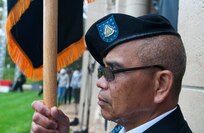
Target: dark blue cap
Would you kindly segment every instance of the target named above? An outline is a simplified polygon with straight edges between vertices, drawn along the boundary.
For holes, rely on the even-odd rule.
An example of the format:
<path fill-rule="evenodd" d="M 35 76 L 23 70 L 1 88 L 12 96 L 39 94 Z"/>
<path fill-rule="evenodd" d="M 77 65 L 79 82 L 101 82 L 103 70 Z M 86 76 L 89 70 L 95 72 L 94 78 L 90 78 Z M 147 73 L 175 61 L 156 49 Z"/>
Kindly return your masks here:
<path fill-rule="evenodd" d="M 98 62 L 103 66 L 104 66 L 103 59 L 111 49 L 118 45 L 132 40 L 144 38 L 161 35 L 169 34 L 174 35 L 180 37 L 180 36 L 167 19 L 162 16 L 154 14 L 146 15 L 138 17 L 135 17 L 124 14 L 114 13 L 115 14 L 110 14 L 102 18 L 96 22 L 90 27 L 85 36 L 85 39 L 87 47 L 91 54 L 95 59 Z"/>

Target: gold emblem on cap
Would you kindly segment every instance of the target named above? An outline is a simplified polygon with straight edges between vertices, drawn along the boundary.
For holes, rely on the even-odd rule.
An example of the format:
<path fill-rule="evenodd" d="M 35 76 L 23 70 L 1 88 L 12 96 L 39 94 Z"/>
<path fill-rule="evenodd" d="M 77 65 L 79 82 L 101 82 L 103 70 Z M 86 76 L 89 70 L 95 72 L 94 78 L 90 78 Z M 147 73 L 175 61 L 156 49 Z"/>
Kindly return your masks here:
<path fill-rule="evenodd" d="M 113 28 L 109 25 L 105 25 L 104 32 L 105 37 L 109 37 L 110 36 L 115 32 Z"/>

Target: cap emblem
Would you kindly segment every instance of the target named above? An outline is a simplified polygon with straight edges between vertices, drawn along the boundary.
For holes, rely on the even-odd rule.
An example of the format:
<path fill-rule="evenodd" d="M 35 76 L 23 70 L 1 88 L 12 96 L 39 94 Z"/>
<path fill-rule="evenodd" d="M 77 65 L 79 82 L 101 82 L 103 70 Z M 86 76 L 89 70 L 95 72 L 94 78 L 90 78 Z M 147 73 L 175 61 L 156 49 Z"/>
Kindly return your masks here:
<path fill-rule="evenodd" d="M 103 41 L 107 42 L 111 42 L 115 40 L 118 36 L 118 32 L 119 33 L 117 25 L 113 16 L 110 17 L 106 20 L 102 22 L 99 24 L 97 24 L 97 28 L 100 36 Z"/>
<path fill-rule="evenodd" d="M 110 26 L 109 25 L 105 25 L 104 33 L 105 37 L 109 37 L 110 36 L 114 33 L 114 29 Z"/>

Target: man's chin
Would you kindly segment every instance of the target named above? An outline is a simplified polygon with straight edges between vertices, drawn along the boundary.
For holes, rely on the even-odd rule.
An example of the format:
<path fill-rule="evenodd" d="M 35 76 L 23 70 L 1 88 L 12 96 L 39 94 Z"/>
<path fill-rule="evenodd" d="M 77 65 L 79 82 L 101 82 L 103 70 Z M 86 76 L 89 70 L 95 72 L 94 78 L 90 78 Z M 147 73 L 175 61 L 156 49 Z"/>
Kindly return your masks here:
<path fill-rule="evenodd" d="M 115 121 L 117 118 L 113 115 L 109 113 L 111 112 L 105 111 L 102 109 L 101 110 L 101 113 L 104 119 L 111 121 Z"/>
<path fill-rule="evenodd" d="M 108 120 L 112 120 L 112 117 L 109 112 L 105 111 L 101 108 L 101 115 L 102 115 L 104 119 Z"/>
<path fill-rule="evenodd" d="M 106 112 L 102 110 L 101 109 L 101 113 L 104 119 L 111 121 L 112 121 L 121 125 L 122 125 L 127 122 L 127 120 L 116 116 L 117 115 L 110 114 L 110 112 Z"/>

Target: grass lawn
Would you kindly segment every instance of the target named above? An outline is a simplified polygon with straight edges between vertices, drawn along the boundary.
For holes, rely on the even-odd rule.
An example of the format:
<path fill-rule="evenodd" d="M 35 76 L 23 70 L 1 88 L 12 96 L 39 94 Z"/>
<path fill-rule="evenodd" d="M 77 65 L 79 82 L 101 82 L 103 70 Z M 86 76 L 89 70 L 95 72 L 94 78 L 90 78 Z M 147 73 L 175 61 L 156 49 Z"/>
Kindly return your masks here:
<path fill-rule="evenodd" d="M 33 91 L 24 91 L 23 93 L 17 92 L 4 93 L 0 93 L 0 133 L 30 133 L 31 121 L 33 113 L 33 111 L 31 105 L 32 101 L 39 99 L 42 99 L 42 97 L 38 97 L 37 92 Z"/>

